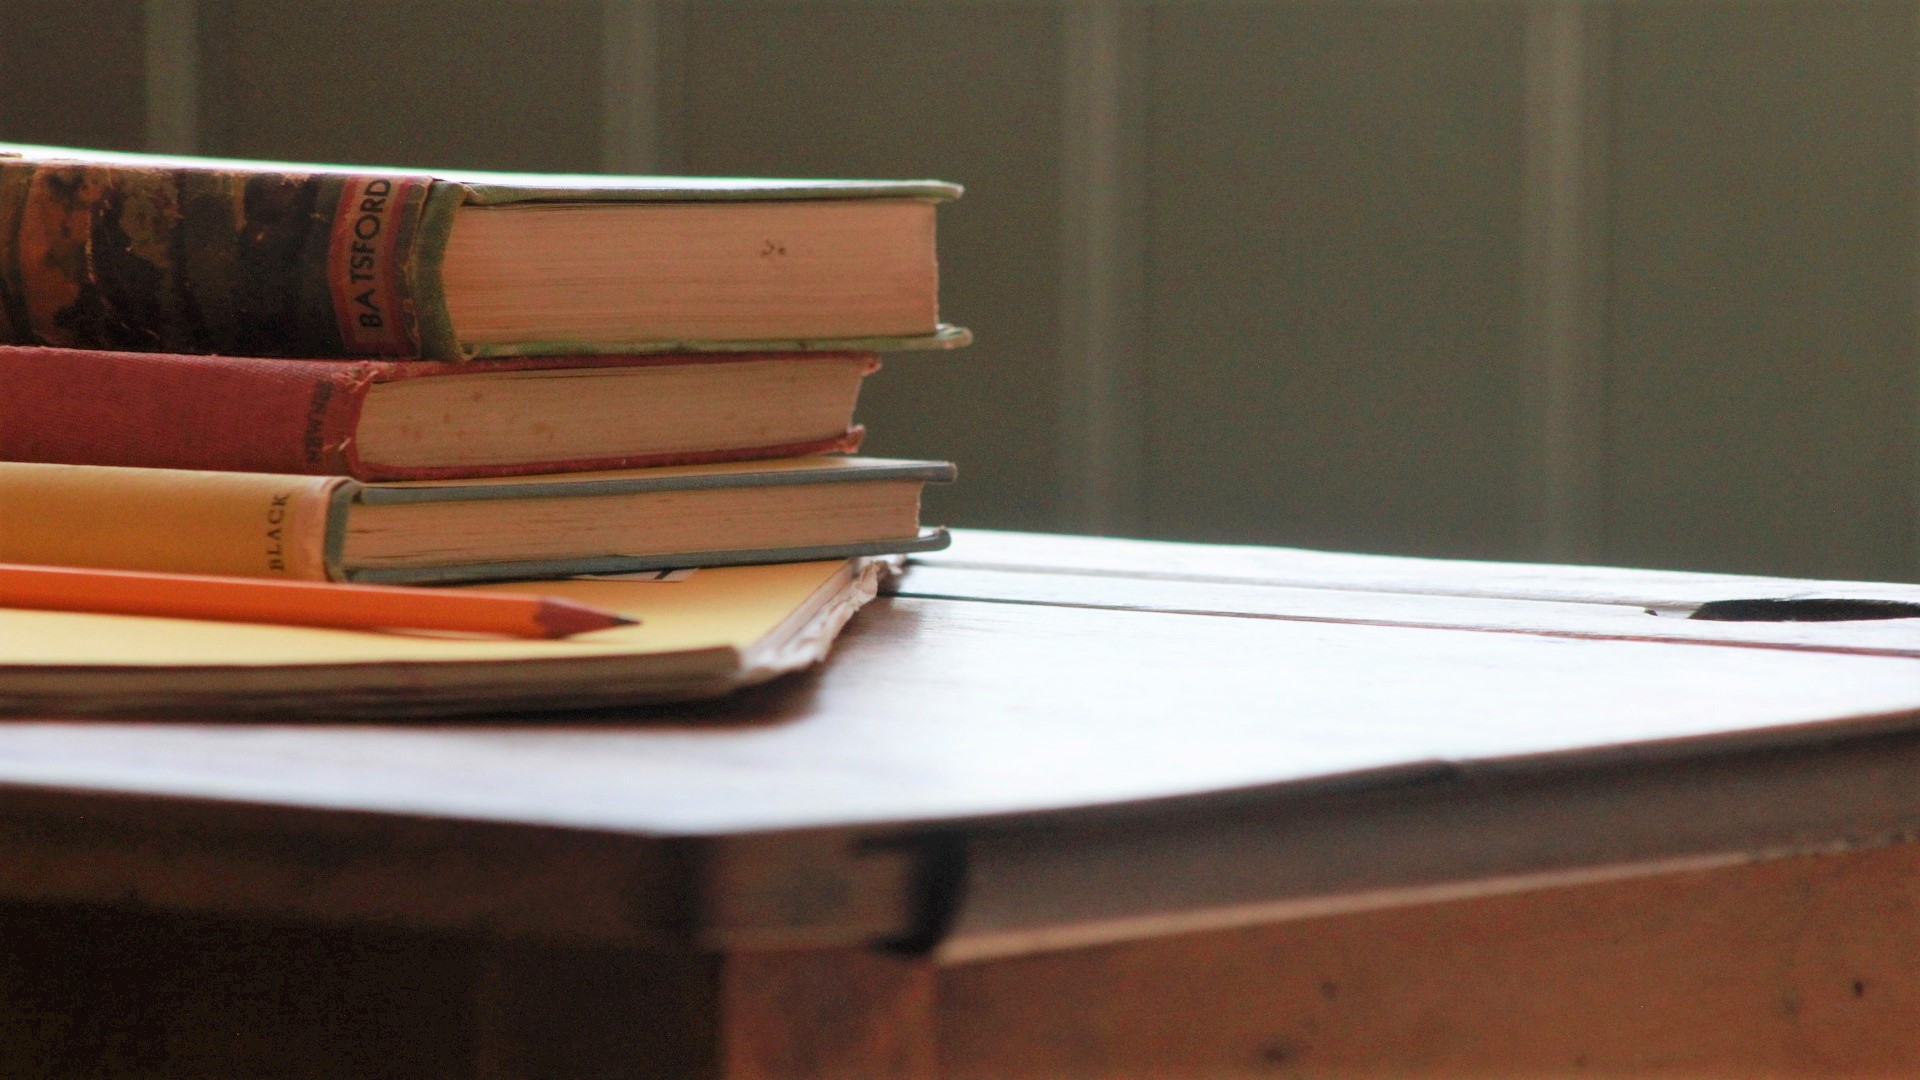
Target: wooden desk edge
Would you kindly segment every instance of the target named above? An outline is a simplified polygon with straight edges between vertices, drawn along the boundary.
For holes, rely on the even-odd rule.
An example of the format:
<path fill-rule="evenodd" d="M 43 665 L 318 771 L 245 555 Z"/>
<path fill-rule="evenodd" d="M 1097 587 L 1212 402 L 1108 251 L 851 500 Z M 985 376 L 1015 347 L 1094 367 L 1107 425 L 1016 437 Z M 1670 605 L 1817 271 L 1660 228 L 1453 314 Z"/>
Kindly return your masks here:
<path fill-rule="evenodd" d="M 1920 836 L 1920 731 L 1868 731 L 1801 742 L 1624 762 L 1599 760 L 1552 768 L 1526 762 L 1463 768 L 1442 763 L 1315 785 L 1289 785 L 993 819 L 704 837 L 658 837 L 553 827 L 203 802 L 12 786 L 0 804 L 0 898 L 379 925 L 486 937 L 699 951 L 774 950 L 891 946 L 954 963 L 1144 937 L 1649 874 L 1696 870 L 1785 855 L 1876 846 Z"/>
<path fill-rule="evenodd" d="M 967 838 L 965 898 L 935 954 L 942 962 L 957 963 L 1151 937 L 1650 875 L 1697 871 L 1786 856 L 1861 849 L 1920 838 L 1920 732 L 1892 731 L 1809 743 L 1547 771 L 1513 766 L 1474 767 L 1378 788 L 1314 794 L 1282 790 L 1255 791 L 1150 814 L 1121 808 L 1104 815 L 974 829 Z"/>
<path fill-rule="evenodd" d="M 805 948 L 916 940 L 925 936 L 926 881 L 945 878 L 939 841 L 842 829 L 812 829 L 733 837 L 658 836 L 551 826 L 156 797 L 21 785 L 0 785 L 0 901 L 85 903 L 141 909 L 370 925 L 497 938 L 668 949 Z"/>

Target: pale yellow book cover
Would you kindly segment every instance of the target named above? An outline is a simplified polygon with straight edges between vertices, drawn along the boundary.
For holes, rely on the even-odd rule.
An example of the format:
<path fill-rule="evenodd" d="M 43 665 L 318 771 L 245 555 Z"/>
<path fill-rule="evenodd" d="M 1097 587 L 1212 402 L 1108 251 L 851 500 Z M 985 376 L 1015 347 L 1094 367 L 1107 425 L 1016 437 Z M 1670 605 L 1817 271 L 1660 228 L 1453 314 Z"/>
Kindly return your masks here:
<path fill-rule="evenodd" d="M 638 618 L 638 624 L 553 640 L 498 639 L 399 632 L 374 632 L 97 614 L 0 609 L 0 710 L 10 713 L 270 712 L 305 715 L 448 715 L 495 711 L 595 708 L 720 694 L 817 662 L 851 613 L 875 594 L 883 559 L 706 568 L 680 581 L 570 580 L 490 584 L 483 588 L 561 597 Z"/>

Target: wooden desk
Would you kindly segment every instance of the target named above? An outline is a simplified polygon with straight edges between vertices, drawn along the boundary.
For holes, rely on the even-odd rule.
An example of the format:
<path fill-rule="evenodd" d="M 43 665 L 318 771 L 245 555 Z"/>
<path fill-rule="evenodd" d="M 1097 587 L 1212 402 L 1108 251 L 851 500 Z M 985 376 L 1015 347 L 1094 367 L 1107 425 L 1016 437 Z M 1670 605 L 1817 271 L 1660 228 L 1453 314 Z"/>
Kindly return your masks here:
<path fill-rule="evenodd" d="M 1245 1076 L 1910 1072 L 1920 1067 L 1920 847 L 1920 622 L 1704 623 L 1676 617 L 1703 600 L 1810 595 L 1920 600 L 1920 588 L 1515 566 L 975 533 L 921 564 L 855 621 L 827 667 L 720 704 L 611 716 L 430 726 L 5 721 L 0 733 L 0 1077 Z"/>

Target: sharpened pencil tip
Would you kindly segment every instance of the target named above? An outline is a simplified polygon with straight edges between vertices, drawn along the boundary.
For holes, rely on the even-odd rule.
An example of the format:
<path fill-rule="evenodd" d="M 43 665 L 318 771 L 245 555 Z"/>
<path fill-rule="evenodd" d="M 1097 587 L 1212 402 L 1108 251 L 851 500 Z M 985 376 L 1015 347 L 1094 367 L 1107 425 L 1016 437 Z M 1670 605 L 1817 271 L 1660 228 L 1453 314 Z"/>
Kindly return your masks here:
<path fill-rule="evenodd" d="M 554 638 L 565 637 L 575 634 L 620 626 L 637 625 L 641 620 L 572 602 L 549 597 L 541 599 L 534 618 L 546 637 Z"/>

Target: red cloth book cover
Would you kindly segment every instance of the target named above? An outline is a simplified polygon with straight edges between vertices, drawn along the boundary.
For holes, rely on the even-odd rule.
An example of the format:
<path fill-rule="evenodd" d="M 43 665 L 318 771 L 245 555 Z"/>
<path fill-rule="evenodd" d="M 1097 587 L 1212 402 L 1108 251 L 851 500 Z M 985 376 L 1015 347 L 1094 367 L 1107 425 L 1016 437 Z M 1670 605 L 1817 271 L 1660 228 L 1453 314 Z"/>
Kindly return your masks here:
<path fill-rule="evenodd" d="M 794 456 L 854 450 L 864 432 L 857 426 L 823 439 L 790 444 L 480 466 L 416 467 L 364 460 L 354 437 L 368 392 L 378 383 L 410 379 L 450 378 L 505 371 L 740 363 L 780 358 L 801 361 L 839 354 L 721 354 L 523 358 L 461 362 L 309 360 L 221 357 L 0 346 L 0 460 L 31 462 L 344 476 L 372 482 L 570 472 Z M 864 355 L 870 372 L 878 360 Z"/>

